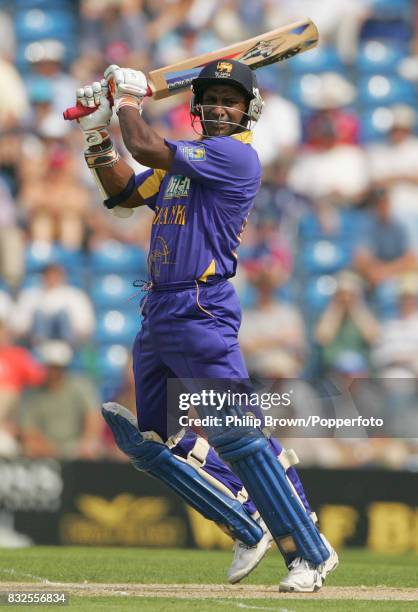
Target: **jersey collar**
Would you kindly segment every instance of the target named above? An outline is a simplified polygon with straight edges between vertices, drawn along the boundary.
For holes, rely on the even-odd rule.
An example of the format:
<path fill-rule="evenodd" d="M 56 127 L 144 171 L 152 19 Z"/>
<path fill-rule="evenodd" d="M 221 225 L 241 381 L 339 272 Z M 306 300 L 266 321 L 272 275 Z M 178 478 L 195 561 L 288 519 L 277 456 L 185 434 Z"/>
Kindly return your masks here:
<path fill-rule="evenodd" d="M 230 137 L 240 141 L 244 143 L 245 144 L 250 144 L 252 143 L 253 135 L 251 131 L 247 130 L 242 132 L 230 135 Z"/>

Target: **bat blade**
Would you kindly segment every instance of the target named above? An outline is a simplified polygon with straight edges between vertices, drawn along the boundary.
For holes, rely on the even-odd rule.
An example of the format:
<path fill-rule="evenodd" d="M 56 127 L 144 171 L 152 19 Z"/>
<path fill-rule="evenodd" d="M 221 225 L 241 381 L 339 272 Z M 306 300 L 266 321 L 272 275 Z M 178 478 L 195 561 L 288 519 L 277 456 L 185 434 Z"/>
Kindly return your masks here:
<path fill-rule="evenodd" d="M 319 36 L 315 24 L 310 20 L 304 20 L 271 31 L 236 44 L 171 65 L 149 72 L 150 86 L 154 99 L 161 99 L 178 93 L 189 88 L 193 79 L 197 76 L 202 68 L 213 60 L 232 59 L 240 61 L 254 69 L 288 59 L 317 45 Z"/>
<path fill-rule="evenodd" d="M 189 89 L 192 81 L 199 73 L 201 69 L 211 61 L 232 59 L 240 61 L 254 69 L 288 59 L 317 45 L 319 36 L 317 28 L 311 20 L 307 19 L 268 32 L 239 43 L 174 64 L 150 72 L 148 76 L 149 86 L 148 95 L 157 100 L 177 94 Z M 70 120 L 76 119 L 94 112 L 95 108 L 73 107 L 64 111 L 64 118 Z"/>

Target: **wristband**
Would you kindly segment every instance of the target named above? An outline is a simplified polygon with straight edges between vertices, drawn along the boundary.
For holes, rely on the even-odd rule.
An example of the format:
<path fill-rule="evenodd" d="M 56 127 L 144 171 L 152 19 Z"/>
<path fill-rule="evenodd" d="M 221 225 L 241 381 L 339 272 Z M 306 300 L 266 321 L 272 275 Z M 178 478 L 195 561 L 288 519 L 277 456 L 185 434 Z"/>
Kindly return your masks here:
<path fill-rule="evenodd" d="M 125 94 L 115 100 L 115 111 L 117 115 L 120 109 L 124 107 L 129 107 L 133 108 L 139 112 L 139 114 L 142 114 L 142 97 L 140 98 L 127 94 Z"/>
<path fill-rule="evenodd" d="M 132 194 L 136 187 L 135 174 L 133 174 L 130 178 L 127 184 L 123 190 L 119 194 L 112 196 L 105 200 L 104 199 L 104 204 L 108 209 L 112 209 L 127 200 Z"/>

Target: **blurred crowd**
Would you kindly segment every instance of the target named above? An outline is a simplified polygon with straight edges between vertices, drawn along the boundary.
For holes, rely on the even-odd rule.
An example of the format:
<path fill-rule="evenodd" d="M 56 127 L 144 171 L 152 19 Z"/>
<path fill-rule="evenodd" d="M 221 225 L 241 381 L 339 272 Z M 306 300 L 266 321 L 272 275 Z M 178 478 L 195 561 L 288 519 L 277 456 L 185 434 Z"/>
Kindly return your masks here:
<path fill-rule="evenodd" d="M 263 166 L 263 182 L 241 244 L 239 274 L 234 281 L 244 309 L 241 342 L 251 376 L 299 382 L 295 413 L 306 414 L 312 398 L 320 398 L 325 383 L 346 391 L 359 412 L 364 401 L 389 419 L 395 439 L 291 440 L 305 463 L 335 466 L 382 466 L 417 469 L 418 449 L 415 439 L 404 439 L 406 410 L 418 416 L 418 119 L 416 110 L 418 73 L 418 13 L 413 0 L 99 0 L 0 0 L 0 228 L 0 456 L 122 459 L 100 419 L 100 401 L 115 399 L 134 409 L 134 393 L 129 361 L 129 348 L 140 324 L 139 305 L 141 294 L 132 284 L 146 278 L 146 255 L 152 212 L 140 209 L 128 220 L 115 219 L 104 208 L 83 159 L 80 129 L 62 119 L 62 110 L 74 104 L 76 87 L 100 79 L 106 66 L 113 63 L 146 71 L 215 49 L 308 16 L 319 25 L 321 46 L 282 64 L 260 69 L 257 74 L 265 105 L 254 134 L 254 143 Z M 173 138 L 196 138 L 189 121 L 188 94 L 144 104 L 144 116 L 161 135 Z M 116 121 L 111 127 L 115 141 L 138 173 L 142 168 L 126 155 Z M 361 401 L 352 389 L 362 379 Z M 318 399 L 314 409 L 327 412 Z"/>

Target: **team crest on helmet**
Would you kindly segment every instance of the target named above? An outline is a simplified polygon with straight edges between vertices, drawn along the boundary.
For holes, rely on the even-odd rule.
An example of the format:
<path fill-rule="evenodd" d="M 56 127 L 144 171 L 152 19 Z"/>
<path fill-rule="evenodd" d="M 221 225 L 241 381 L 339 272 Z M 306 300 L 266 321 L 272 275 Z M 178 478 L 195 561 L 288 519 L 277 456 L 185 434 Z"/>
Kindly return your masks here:
<path fill-rule="evenodd" d="M 231 71 L 232 73 L 233 66 L 230 62 L 226 61 L 219 61 L 217 65 L 217 71 L 224 74 L 222 75 L 225 76 L 230 76 Z"/>
<path fill-rule="evenodd" d="M 229 72 L 231 72 L 233 68 L 233 66 L 230 62 L 224 61 L 219 61 L 217 65 L 217 70 Z"/>

